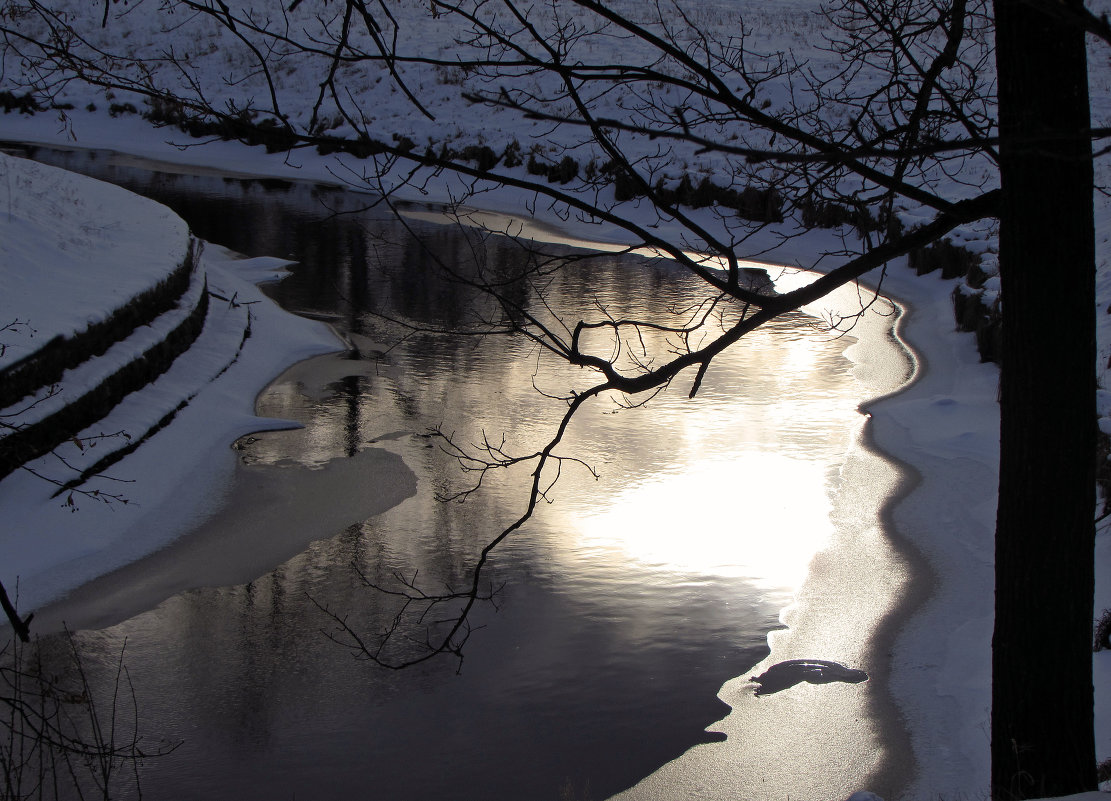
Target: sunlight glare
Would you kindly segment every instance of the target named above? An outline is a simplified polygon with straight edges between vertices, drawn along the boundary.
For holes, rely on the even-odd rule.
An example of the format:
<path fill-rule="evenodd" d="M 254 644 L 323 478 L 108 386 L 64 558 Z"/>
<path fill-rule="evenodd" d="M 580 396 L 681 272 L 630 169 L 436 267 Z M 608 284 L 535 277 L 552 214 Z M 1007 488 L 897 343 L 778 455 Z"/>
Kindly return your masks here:
<path fill-rule="evenodd" d="M 656 475 L 619 493 L 607 509 L 578 518 L 582 549 L 593 558 L 632 560 L 667 572 L 749 578 L 763 589 L 793 592 L 801 585 L 813 555 L 824 547 L 832 534 L 824 464 L 757 450 L 730 459 L 707 462 L 685 472 Z"/>

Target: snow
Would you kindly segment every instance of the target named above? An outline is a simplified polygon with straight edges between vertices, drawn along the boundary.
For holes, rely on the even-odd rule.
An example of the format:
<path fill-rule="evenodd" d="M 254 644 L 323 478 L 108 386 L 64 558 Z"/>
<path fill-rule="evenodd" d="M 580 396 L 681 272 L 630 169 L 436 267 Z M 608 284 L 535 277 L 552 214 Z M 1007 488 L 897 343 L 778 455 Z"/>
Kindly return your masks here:
<path fill-rule="evenodd" d="M 916 470 L 921 482 L 893 511 L 897 527 L 926 555 L 936 579 L 928 605 L 912 619 L 896 645 L 892 682 L 914 742 L 918 773 L 907 797 L 969 797 L 987 792 L 993 534 L 998 453 L 997 367 L 979 362 L 972 336 L 954 331 L 950 296 L 955 284 L 933 275 L 917 277 L 901 262 L 889 266 L 882 288 L 911 307 L 899 333 L 916 353 L 922 368 L 908 389 L 868 405 L 873 437 L 880 449 Z M 8 519 L 0 540 L 3 582 L 21 576 L 21 605 L 29 608 L 172 539 L 218 498 L 233 461 L 225 444 L 237 435 L 282 422 L 257 420 L 251 410 L 254 393 L 289 362 L 336 347 L 331 335 L 318 324 L 292 320 L 264 300 L 252 283 L 281 267 L 273 262 L 244 262 L 209 246 L 203 262 L 211 284 L 257 303 L 246 357 L 210 384 L 242 323 L 242 310 L 214 304 L 207 341 L 180 371 L 164 376 L 167 396 L 204 387 L 157 447 L 136 453 L 144 483 L 126 489 L 142 502 L 125 506 L 83 502 L 78 520 L 29 475 L 16 475 L 0 483 L 0 504 Z M 103 185 L 4 159 L 0 224 L 4 310 L 17 296 L 6 272 L 35 276 L 16 307 L 37 331 L 36 342 L 77 328 L 158 277 L 180 252 L 184 228 L 153 203 L 126 206 Z M 93 148 L 110 148 L 175 164 L 252 175 L 357 183 L 365 166 L 349 158 L 299 151 L 285 156 L 222 141 L 182 149 L 183 134 L 155 128 L 134 116 L 109 117 L 100 91 L 72 85 L 67 97 L 76 107 L 60 127 L 51 115 L 5 116 L 0 122 L 0 138 Z M 351 78 L 376 126 L 418 141 L 503 143 L 512 139 L 546 145 L 536 124 L 497 112 L 476 131 L 451 75 L 424 75 L 414 87 L 439 103 L 436 123 L 426 122 L 388 81 L 359 75 Z M 1102 429 L 1111 432 L 1111 313 L 1111 200 L 1096 193 L 1098 332 Z M 594 221 L 560 218 L 523 191 L 485 192 L 475 202 L 490 211 L 518 215 L 524 208 L 568 236 L 600 242 L 623 242 L 623 231 Z M 814 33 L 809 0 L 797 0 L 764 12 L 755 34 L 764 50 L 808 48 Z M 753 253 L 776 244 L 775 261 L 813 265 L 818 254 L 839 249 L 836 232 L 820 231 L 782 243 L 769 239 L 748 243 Z M 1098 758 L 1111 758 L 1111 652 L 1094 655 Z M 196 39 L 193 67 L 206 80 L 240 67 L 213 37 Z M 1111 118 L 1111 67 L 1105 57 L 1092 59 L 1093 125 Z M 421 15 L 428 3 L 398 3 L 401 26 L 418 24 L 429 46 L 447 52 L 451 38 Z M 1111 536 L 1103 532 L 1097 541 L 1096 611 L 1111 607 Z M 461 197 L 470 186 L 446 174 L 401 197 L 428 202 Z M 953 240 L 985 254 L 988 273 L 995 272 L 993 231 L 980 225 L 955 232 Z M 139 221 L 132 245 L 125 243 L 124 221 L 79 222 L 78 210 L 132 209 L 124 217 Z M 703 23 L 721 29 L 735 17 L 733 0 L 699 3 Z M 148 3 L 129 14 L 137 46 L 158 44 L 158 27 L 142 14 Z M 316 89 L 290 79 L 282 84 L 287 109 L 300 108 Z M 29 266 L 58 263 L 67 289 L 45 289 L 42 275 Z M 674 235 L 675 225 L 631 204 L 627 213 Z M 694 171 L 713 171 L 719 163 L 709 156 L 690 160 Z M 145 258 L 112 258 L 110 247 L 133 248 Z M 1097 162 L 1097 184 L 1110 184 L 1106 158 Z M 140 542 L 133 534 L 146 528 L 159 531 L 155 539 Z M 718 221 L 704 209 L 691 215 L 709 226 Z M 248 90 L 208 80 L 230 96 Z M 874 801 L 872 794 L 861 791 L 852 801 Z M 120 268 L 141 261 L 142 273 Z M 119 296 L 106 293 L 126 279 Z M 1072 798 L 1095 801 L 1103 796 L 1084 794 Z M 29 178 L 33 169 L 52 180 Z M 162 526 L 145 526 L 157 514 Z M 95 280 L 107 270 L 113 281 Z M 76 288 L 92 278 L 88 292 Z M 920 211 L 906 208 L 906 220 Z"/>
<path fill-rule="evenodd" d="M 916 469 L 922 483 L 893 510 L 897 529 L 924 554 L 937 578 L 926 610 L 913 621 L 914 635 L 900 638 L 891 684 L 915 737 L 918 774 L 906 797 L 959 795 L 971 788 L 987 788 L 987 716 L 990 703 L 990 652 L 992 611 L 994 511 L 998 453 L 997 367 L 981 363 L 971 336 L 953 331 L 950 282 L 933 275 L 915 277 L 911 271 L 895 269 L 884 289 L 912 304 L 902 335 L 926 365 L 909 389 L 869 406 L 875 441 L 882 450 Z"/>
<path fill-rule="evenodd" d="M 5 287 L 0 326 L 19 320 L 22 324 L 4 333 L 0 369 L 14 363 L 58 335 L 71 335 L 103 319 L 135 295 L 154 286 L 183 261 L 188 251 L 189 234 L 186 224 L 170 211 L 115 186 L 83 178 L 77 179 L 63 170 L 31 163 L 14 168 L 10 158 L 0 153 L 0 283 Z"/>

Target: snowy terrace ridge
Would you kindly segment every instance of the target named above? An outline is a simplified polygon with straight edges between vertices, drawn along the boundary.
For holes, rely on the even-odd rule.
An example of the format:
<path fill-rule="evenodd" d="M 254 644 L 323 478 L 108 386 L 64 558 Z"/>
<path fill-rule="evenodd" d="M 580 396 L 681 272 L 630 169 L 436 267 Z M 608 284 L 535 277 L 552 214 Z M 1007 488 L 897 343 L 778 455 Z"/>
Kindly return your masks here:
<path fill-rule="evenodd" d="M 0 353 L 0 480 L 37 458 L 53 453 L 77 476 L 53 481 L 65 489 L 78 484 L 105 462 L 105 447 L 86 455 L 85 448 L 111 437 L 122 445 L 114 454 L 128 453 L 150 433 L 147 420 L 125 419 L 119 429 L 107 434 L 89 428 L 111 415 L 123 402 L 167 372 L 177 359 L 192 347 L 204 330 L 209 307 L 208 281 L 200 264 L 201 247 L 183 221 L 163 206 L 103 183 L 0 153 L 0 174 L 22 191 L 9 196 L 7 213 L 0 222 L 0 277 L 7 291 L 0 312 L 3 324 Z M 77 454 L 64 457 L 55 450 L 67 442 Z M 184 401 L 176 396 L 163 403 L 174 409 Z"/>
<path fill-rule="evenodd" d="M 203 329 L 208 309 L 209 293 L 203 284 L 189 298 L 190 303 L 175 307 L 161 317 L 172 318 L 172 326 L 153 326 L 150 333 L 134 331 L 119 343 L 123 349 L 132 353 L 147 340 L 155 339 L 121 366 L 112 357 L 105 360 L 95 357 L 77 366 L 65 376 L 78 385 L 85 384 L 86 374 L 78 378 L 71 373 L 90 373 L 81 369 L 87 365 L 99 379 L 93 379 L 94 387 L 76 399 L 50 405 L 52 399 L 62 397 L 52 386 L 35 398 L 47 406 L 57 406 L 56 410 L 31 422 L 20 421 L 19 407 L 0 412 L 0 416 L 16 419 L 15 425 L 0 440 L 0 479 L 32 460 L 44 455 L 63 443 L 79 437 L 81 431 L 105 417 L 130 394 L 142 388 L 167 371 L 176 359 L 190 348 Z M 33 415 L 38 406 L 33 401 L 26 407 L 28 415 Z M 137 298 L 134 303 L 141 305 L 142 299 Z"/>
<path fill-rule="evenodd" d="M 152 288 L 133 297 L 104 320 L 91 324 L 82 331 L 69 336 L 59 334 L 37 350 L 25 356 L 15 363 L 0 369 L 0 408 L 6 408 L 31 395 L 60 381 L 65 372 L 94 357 L 101 356 L 114 344 L 127 338 L 138 328 L 146 325 L 176 306 L 190 285 L 195 267 L 195 248 L 190 247 L 181 265 Z"/>

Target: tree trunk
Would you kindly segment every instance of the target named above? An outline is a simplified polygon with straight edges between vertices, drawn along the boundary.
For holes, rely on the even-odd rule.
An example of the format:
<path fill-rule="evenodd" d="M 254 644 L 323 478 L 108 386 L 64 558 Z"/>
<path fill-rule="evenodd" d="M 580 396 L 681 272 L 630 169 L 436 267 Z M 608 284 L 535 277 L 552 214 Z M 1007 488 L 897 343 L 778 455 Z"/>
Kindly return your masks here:
<path fill-rule="evenodd" d="M 1095 324 L 1093 182 L 1084 31 L 1066 18 L 1075 1 L 1043 3 L 995 0 L 1001 170 L 1004 199 L 1000 219 L 1000 254 L 1003 307 L 1000 480 L 996 538 L 996 591 L 993 660 L 991 755 L 992 796 L 996 801 L 1066 794 L 1096 789 L 1091 648 L 1094 576 L 1095 440 Z"/>

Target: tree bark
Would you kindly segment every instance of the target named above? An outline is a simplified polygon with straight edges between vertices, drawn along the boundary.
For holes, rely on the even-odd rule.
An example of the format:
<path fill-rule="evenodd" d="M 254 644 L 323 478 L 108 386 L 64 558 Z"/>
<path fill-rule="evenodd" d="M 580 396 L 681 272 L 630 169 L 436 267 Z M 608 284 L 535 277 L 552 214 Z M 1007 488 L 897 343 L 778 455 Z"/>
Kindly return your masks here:
<path fill-rule="evenodd" d="M 1096 789 L 1091 648 L 1094 581 L 1095 444 L 1096 419 L 1093 179 L 1084 30 L 1068 19 L 1068 9 L 1080 6 L 1075 0 L 1048 3 L 995 0 L 1002 202 L 999 240 L 1003 304 L 1000 474 L 996 542 L 991 747 L 992 796 L 995 801 L 1061 795 Z"/>

